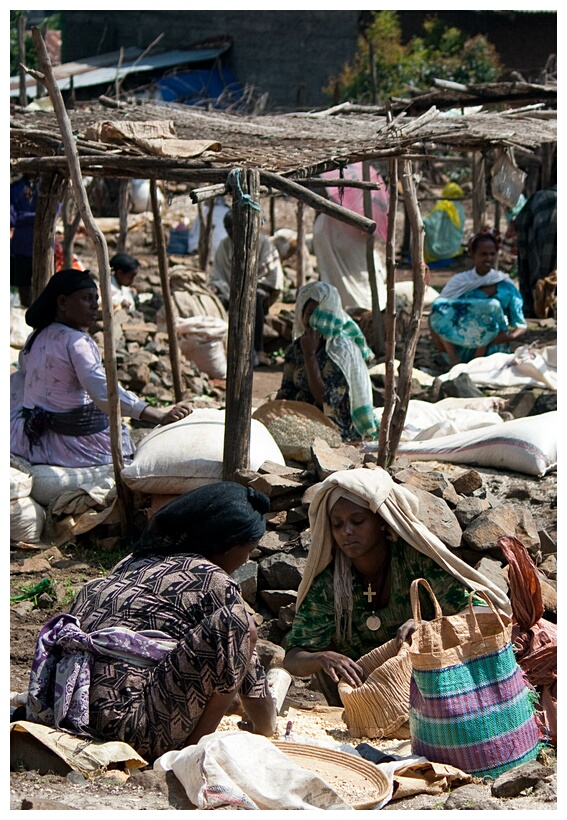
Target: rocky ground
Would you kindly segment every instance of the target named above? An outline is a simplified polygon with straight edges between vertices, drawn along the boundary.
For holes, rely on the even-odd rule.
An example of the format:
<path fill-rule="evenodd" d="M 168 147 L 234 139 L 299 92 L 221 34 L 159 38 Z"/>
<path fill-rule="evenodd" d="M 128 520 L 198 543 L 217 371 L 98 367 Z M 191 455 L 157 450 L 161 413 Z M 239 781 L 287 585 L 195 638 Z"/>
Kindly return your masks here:
<path fill-rule="evenodd" d="M 474 566 L 483 561 L 483 568 L 505 583 L 505 567 L 497 551 L 466 533 L 471 521 L 458 507 L 453 482 L 464 475 L 475 474 L 465 498 L 469 507 L 473 498 L 477 515 L 491 515 L 491 526 L 502 527 L 511 520 L 539 568 L 545 593 L 546 619 L 557 620 L 557 484 L 555 471 L 540 478 L 501 470 L 432 463 L 418 465 L 399 458 L 392 467 L 396 479 L 423 492 L 431 529 L 439 526 L 439 503 L 449 524 L 442 538 Z M 24 597 L 10 604 L 10 692 L 25 692 L 36 637 L 42 624 L 56 612 L 65 611 L 82 583 L 107 571 L 128 549 L 113 526 L 98 528 L 66 544 L 12 545 L 10 560 L 10 595 Z M 293 615 L 294 597 L 309 544 L 308 519 L 301 497 L 330 467 L 325 447 L 321 446 L 314 464 L 295 464 L 275 477 L 268 470 L 242 480 L 278 483 L 277 510 L 271 517 L 266 535 L 246 572 L 239 579 L 246 599 L 257 622 L 265 665 L 276 665 L 281 660 L 282 644 Z M 126 779 L 120 771 L 87 780 L 76 771 L 42 774 L 16 766 L 10 774 L 10 809 L 121 810 L 176 810 L 192 808 L 174 776 L 143 769 Z M 422 794 L 388 803 L 386 810 L 442 809 L 513 810 L 557 810 L 555 751 L 550 746 L 537 764 L 531 764 L 498 784 L 472 783 L 436 794 Z M 167 347 L 155 323 L 160 301 L 150 300 L 136 327 L 125 327 L 119 354 L 120 380 L 131 388 L 165 403 L 173 399 L 171 374 L 165 366 Z M 325 707 L 322 694 L 311 689 L 309 680 L 293 679 L 275 736 L 281 737 L 292 716 L 295 733 L 314 740 L 356 743 L 361 739 L 350 738 L 340 713 Z M 281 353 L 288 340 L 290 302 L 281 304 L 274 313 L 273 333 L 266 348 L 272 353 L 270 363 L 255 370 L 253 392 L 255 407 L 271 396 L 281 381 Z M 127 249 L 141 260 L 140 290 L 148 292 L 159 282 L 155 253 L 146 224 L 132 234 L 133 247 Z M 185 389 L 211 406 L 222 406 L 224 385 L 185 362 L 183 374 Z M 424 328 L 414 363 L 435 375 L 445 369 L 432 349 Z M 530 333 L 521 341 L 542 346 L 557 340 L 554 321 L 530 323 Z M 553 409 L 554 396 L 547 391 L 533 391 L 523 398 L 523 415 Z M 349 447 L 340 454 L 346 467 L 358 462 Z M 506 395 L 509 411 L 518 411 L 517 396 Z M 237 717 L 228 716 L 220 729 L 235 729 Z M 48 579 L 47 590 L 33 594 L 29 589 Z M 88 264 L 95 264 L 83 243 L 81 257 Z M 451 272 L 434 276 L 435 286 Z M 140 427 L 133 432 L 139 439 L 147 431 Z M 425 398 L 416 384 L 416 397 Z M 111 247 L 114 233 L 106 235 Z"/>

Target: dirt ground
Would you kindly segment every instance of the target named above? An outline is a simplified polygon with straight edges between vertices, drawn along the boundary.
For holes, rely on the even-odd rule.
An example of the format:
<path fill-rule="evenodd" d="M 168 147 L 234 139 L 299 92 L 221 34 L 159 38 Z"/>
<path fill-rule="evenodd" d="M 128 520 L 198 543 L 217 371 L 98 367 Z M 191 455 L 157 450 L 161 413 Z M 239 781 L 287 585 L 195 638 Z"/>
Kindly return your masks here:
<path fill-rule="evenodd" d="M 10 773 L 10 809 L 119 810 L 177 810 L 190 808 L 174 778 L 162 776 L 150 770 L 137 773 L 124 782 L 116 776 L 85 780 L 79 773 L 39 775 L 37 771 L 18 770 Z M 22 692 L 27 689 L 31 659 L 39 629 L 56 611 L 64 611 L 82 584 L 106 571 L 120 556 L 101 547 L 92 556 L 83 546 L 69 545 L 52 558 L 49 576 L 57 591 L 56 609 L 48 598 L 41 597 L 35 602 L 27 600 L 11 604 L 10 612 L 10 692 Z M 495 496 L 511 504 L 530 508 L 538 529 L 557 534 L 557 481 L 555 471 L 541 479 L 478 467 L 487 487 Z M 322 695 L 310 689 L 307 681 L 295 678 L 286 701 L 288 712 L 279 718 L 276 737 L 282 737 L 291 713 L 296 734 L 317 740 L 347 742 L 354 745 L 361 740 L 350 738 L 338 711 L 325 711 Z M 556 795 L 551 786 L 543 795 L 530 790 L 518 797 L 500 799 L 497 806 L 491 804 L 489 809 L 514 810 L 557 810 Z M 253 405 L 261 403 L 277 390 L 281 382 L 281 364 L 255 369 L 253 385 Z M 448 796 L 446 792 L 440 795 L 422 795 L 388 804 L 385 810 L 434 810 L 442 807 Z M 11 571 L 9 595 L 16 595 L 45 576 L 44 571 Z M 33 557 L 34 551 L 13 551 L 10 557 L 12 570 L 23 559 Z M 235 729 L 237 717 L 226 717 L 220 729 Z M 551 750 L 547 761 L 553 763 L 555 754 Z M 151 264 L 151 246 L 146 255 Z M 388 743 L 375 745 L 388 749 Z M 485 795 L 489 797 L 489 787 L 485 786 Z"/>

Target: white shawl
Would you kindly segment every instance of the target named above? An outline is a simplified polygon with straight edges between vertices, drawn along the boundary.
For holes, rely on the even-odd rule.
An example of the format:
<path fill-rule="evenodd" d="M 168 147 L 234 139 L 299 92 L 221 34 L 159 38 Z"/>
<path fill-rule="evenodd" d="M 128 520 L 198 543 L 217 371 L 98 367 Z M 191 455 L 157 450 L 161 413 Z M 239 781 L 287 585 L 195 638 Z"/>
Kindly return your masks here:
<path fill-rule="evenodd" d="M 479 275 L 475 268 L 455 274 L 446 284 L 440 292 L 440 297 L 445 298 L 456 299 L 477 288 L 493 285 L 506 280 L 513 282 L 508 275 L 498 270 L 492 269 L 485 275 Z"/>
<path fill-rule="evenodd" d="M 358 468 L 333 473 L 321 483 L 314 495 L 309 508 L 309 512 L 312 540 L 297 598 L 297 609 L 305 597 L 315 577 L 331 562 L 333 555 L 333 542 L 329 516 L 331 508 L 339 498 L 344 497 L 379 514 L 392 530 L 418 551 L 430 557 L 442 568 L 471 589 L 485 592 L 499 610 L 510 616 L 511 607 L 507 596 L 489 579 L 454 555 L 419 519 L 419 502 L 416 496 L 404 486 L 395 484 L 389 473 L 383 469 Z"/>

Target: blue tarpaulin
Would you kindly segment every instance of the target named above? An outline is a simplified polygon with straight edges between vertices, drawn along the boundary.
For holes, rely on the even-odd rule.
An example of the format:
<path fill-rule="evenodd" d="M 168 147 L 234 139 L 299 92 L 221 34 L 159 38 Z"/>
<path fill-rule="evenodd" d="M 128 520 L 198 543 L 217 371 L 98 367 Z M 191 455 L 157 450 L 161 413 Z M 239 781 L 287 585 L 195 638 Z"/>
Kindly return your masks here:
<path fill-rule="evenodd" d="M 225 67 L 220 68 L 216 66 L 209 69 L 198 69 L 172 74 L 157 81 L 156 85 L 164 101 L 189 105 L 202 104 L 205 100 L 214 102 L 223 96 L 223 104 L 218 107 L 226 108 L 227 102 L 236 102 L 242 97 L 243 89 L 233 73 Z"/>

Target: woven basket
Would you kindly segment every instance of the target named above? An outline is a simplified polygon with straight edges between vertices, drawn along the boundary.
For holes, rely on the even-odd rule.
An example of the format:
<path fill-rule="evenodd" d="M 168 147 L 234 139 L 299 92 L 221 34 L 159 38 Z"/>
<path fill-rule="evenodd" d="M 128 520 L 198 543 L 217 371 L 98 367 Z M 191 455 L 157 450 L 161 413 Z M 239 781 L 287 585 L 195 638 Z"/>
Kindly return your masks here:
<path fill-rule="evenodd" d="M 288 741 L 272 741 L 275 746 L 287 755 L 298 765 L 318 776 L 330 786 L 355 810 L 373 809 L 377 804 L 389 797 L 390 785 L 387 775 L 374 764 L 357 755 L 325 748 L 315 744 L 299 743 Z"/>
<path fill-rule="evenodd" d="M 352 737 L 389 738 L 409 720 L 409 700 L 411 673 L 412 669 L 408 644 L 404 642 L 398 652 L 397 641 L 393 639 L 367 654 L 357 661 L 367 675 L 365 682 L 360 687 L 352 687 L 344 681 L 339 682 L 338 689 L 344 708 L 343 718 Z M 406 731 L 403 736 L 408 736 Z"/>
<path fill-rule="evenodd" d="M 317 407 L 305 402 L 286 400 L 271 400 L 259 406 L 252 415 L 252 418 L 257 420 L 264 424 L 270 431 L 285 458 L 304 463 L 311 461 L 311 447 L 312 439 L 306 432 L 302 437 L 302 422 L 317 422 L 321 428 L 327 428 L 331 433 L 328 440 L 337 439 L 337 444 L 341 442 L 339 431 L 335 424 Z M 270 423 L 277 419 L 292 416 L 297 420 L 294 432 L 295 442 L 283 437 L 276 431 L 270 429 Z M 326 438 L 323 430 L 321 430 L 320 437 Z"/>

